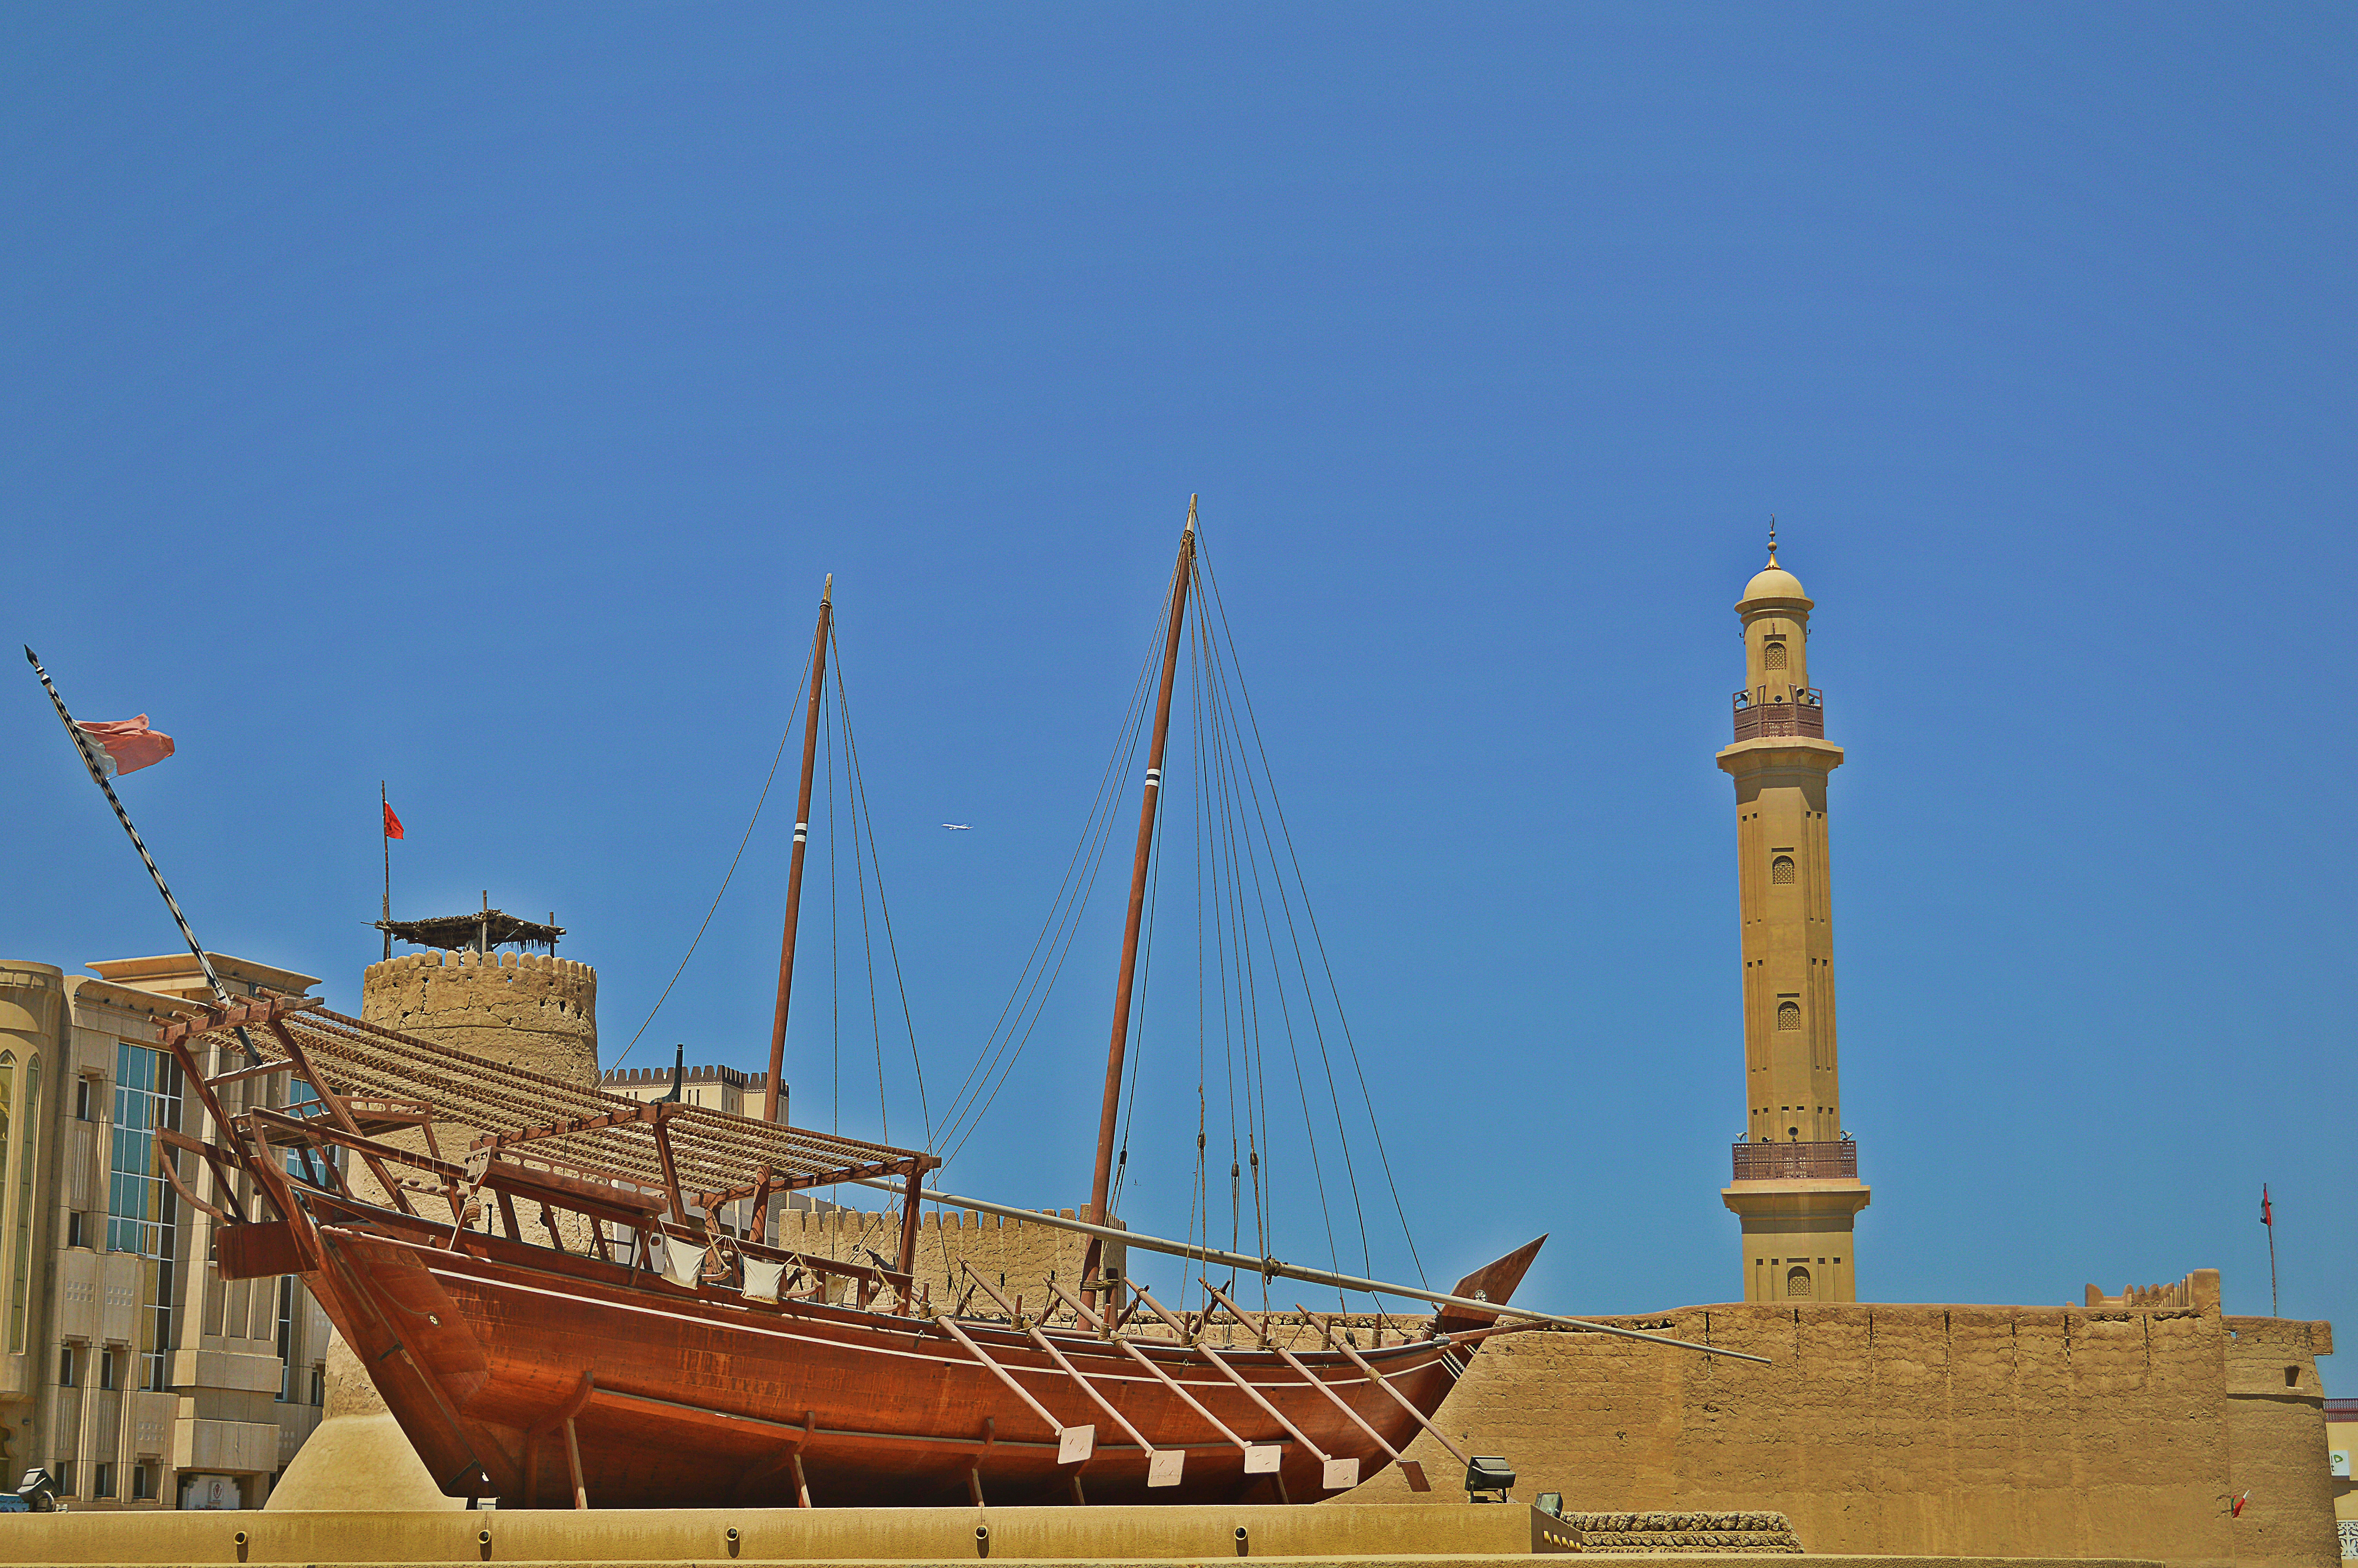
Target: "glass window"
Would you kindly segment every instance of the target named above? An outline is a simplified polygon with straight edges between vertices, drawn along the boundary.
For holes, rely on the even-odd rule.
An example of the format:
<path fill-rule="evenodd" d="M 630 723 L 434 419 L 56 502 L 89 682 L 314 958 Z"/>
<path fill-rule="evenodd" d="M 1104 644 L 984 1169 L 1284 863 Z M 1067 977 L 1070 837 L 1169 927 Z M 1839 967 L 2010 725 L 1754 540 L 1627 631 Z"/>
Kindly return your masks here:
<path fill-rule="evenodd" d="M 298 1372 L 294 1364 L 294 1322 L 296 1281 L 292 1276 L 281 1276 L 279 1282 L 276 1341 L 277 1354 L 282 1362 L 282 1379 L 277 1398 L 280 1402 L 292 1402 Z"/>
<path fill-rule="evenodd" d="M 178 1129 L 184 1081 L 176 1059 L 163 1051 L 121 1043 L 118 1047 L 106 1245 L 108 1250 L 135 1253 L 147 1260 L 143 1275 L 137 1352 L 141 1357 L 138 1385 L 159 1392 L 168 1389 L 178 1239 L 177 1196 L 155 1166 L 157 1129 Z"/>
<path fill-rule="evenodd" d="M 94 1497 L 100 1498 L 111 1498 L 115 1496 L 114 1478 L 114 1465 L 110 1462 L 97 1464 L 94 1468 Z"/>
<path fill-rule="evenodd" d="M 21 1353 L 26 1347 L 26 1339 L 33 1243 L 32 1224 L 36 1206 L 35 1181 L 38 1142 L 36 1133 L 39 1108 L 40 1059 L 35 1054 L 27 1059 L 23 1069 L 23 1092 L 16 1142 L 17 1188 L 10 1290 L 8 1346 L 11 1353 Z M 0 1173 L 5 1170 L 5 1159 L 0 1159 Z"/>
<path fill-rule="evenodd" d="M 77 1346 L 68 1344 L 60 1347 L 59 1365 L 59 1386 L 70 1388 L 76 1386 L 77 1369 Z"/>

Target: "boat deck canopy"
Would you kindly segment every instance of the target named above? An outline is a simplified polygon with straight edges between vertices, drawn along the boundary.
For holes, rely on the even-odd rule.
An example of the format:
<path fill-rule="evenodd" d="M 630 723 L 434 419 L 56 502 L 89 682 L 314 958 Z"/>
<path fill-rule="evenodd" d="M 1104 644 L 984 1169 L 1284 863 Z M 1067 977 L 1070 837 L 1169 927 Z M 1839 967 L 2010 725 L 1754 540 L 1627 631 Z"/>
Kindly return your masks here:
<path fill-rule="evenodd" d="M 570 1175 L 663 1192 L 670 1189 L 701 1207 L 741 1197 L 886 1175 L 919 1176 L 940 1162 L 925 1153 L 679 1103 L 648 1103 L 571 1084 L 327 1011 L 312 1000 L 294 999 L 215 1008 L 167 1027 L 164 1044 L 183 1045 L 200 1066 L 219 1065 L 212 1083 L 287 1070 L 330 1095 L 355 1120 L 368 1120 L 371 1102 L 425 1102 L 434 1121 L 473 1130 L 475 1156 L 543 1166 Z M 252 1066 L 236 1032 L 241 1028 L 264 1060 Z M 322 1105 L 289 1108 L 324 1121 L 334 1113 Z"/>

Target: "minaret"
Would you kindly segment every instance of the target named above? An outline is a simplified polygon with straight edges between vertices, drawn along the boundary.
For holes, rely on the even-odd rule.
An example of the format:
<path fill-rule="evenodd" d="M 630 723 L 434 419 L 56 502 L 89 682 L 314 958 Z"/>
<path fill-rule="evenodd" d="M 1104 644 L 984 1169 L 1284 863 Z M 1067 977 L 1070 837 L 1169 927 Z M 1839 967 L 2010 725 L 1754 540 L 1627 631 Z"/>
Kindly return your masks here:
<path fill-rule="evenodd" d="M 1841 1116 L 1833 963 L 1827 780 L 1844 754 L 1824 740 L 1823 695 L 1808 684 L 1808 617 L 1812 606 L 1798 579 L 1778 565 L 1772 521 L 1768 565 L 1747 585 L 1737 605 L 1746 648 L 1747 687 L 1734 696 L 1734 743 L 1717 754 L 1718 765 L 1734 777 L 1737 806 L 1747 1138 L 1734 1148 L 1734 1178 L 1722 1198 L 1741 1219 L 1746 1301 L 1855 1302 L 1854 1216 L 1870 1201 Z"/>

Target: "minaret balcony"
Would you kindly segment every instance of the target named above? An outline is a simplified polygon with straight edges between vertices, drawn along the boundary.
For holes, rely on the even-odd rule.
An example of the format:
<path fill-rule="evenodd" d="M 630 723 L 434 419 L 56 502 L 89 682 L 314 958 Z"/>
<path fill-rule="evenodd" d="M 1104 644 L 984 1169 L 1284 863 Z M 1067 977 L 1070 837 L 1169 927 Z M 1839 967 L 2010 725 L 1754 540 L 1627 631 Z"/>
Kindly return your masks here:
<path fill-rule="evenodd" d="M 1734 1179 L 1738 1182 L 1858 1178 L 1856 1142 L 1845 1140 L 1838 1141 L 1741 1141 L 1733 1145 Z"/>
<path fill-rule="evenodd" d="M 1768 698 L 1765 690 L 1759 694 L 1740 690 L 1733 694 L 1734 740 L 1739 742 L 1761 738 L 1801 737 L 1823 740 L 1824 736 L 1823 694 L 1816 688 L 1800 688 L 1786 696 Z"/>

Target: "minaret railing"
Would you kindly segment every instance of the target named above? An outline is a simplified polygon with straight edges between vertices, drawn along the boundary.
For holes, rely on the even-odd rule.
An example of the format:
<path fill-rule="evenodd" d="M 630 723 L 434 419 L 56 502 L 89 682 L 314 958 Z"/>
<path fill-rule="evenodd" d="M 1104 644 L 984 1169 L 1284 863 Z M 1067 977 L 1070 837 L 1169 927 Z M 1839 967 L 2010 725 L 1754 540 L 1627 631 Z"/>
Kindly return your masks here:
<path fill-rule="evenodd" d="M 1747 1141 L 1733 1144 L 1734 1180 L 1739 1181 L 1855 1179 L 1858 1176 L 1856 1142 L 1844 1140 L 1837 1141 Z"/>
<path fill-rule="evenodd" d="M 1823 695 L 1816 688 L 1798 688 L 1790 700 L 1781 695 L 1770 699 L 1765 687 L 1758 693 L 1740 690 L 1733 694 L 1734 739 L 1738 741 L 1770 737 L 1802 737 L 1824 739 Z"/>

